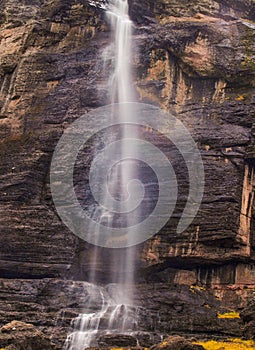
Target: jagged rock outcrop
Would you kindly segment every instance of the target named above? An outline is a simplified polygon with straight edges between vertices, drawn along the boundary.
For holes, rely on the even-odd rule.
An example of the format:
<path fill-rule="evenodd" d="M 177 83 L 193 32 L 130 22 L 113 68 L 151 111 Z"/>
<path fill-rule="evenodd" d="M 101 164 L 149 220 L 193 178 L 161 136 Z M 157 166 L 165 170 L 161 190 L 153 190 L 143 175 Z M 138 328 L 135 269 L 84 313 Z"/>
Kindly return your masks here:
<path fill-rule="evenodd" d="M 216 296 L 222 300 L 222 304 L 232 308 L 243 307 L 253 293 L 244 286 L 253 288 L 255 284 L 254 263 L 254 170 L 255 148 L 254 129 L 255 101 L 254 97 L 255 73 L 254 49 L 255 17 L 254 1 L 162 0 L 131 0 L 130 13 L 134 24 L 135 88 L 138 101 L 156 104 L 176 115 L 188 128 L 199 147 L 204 161 L 206 181 L 205 191 L 201 209 L 190 228 L 178 236 L 175 229 L 187 196 L 184 173 L 186 167 L 177 159 L 173 161 L 180 187 L 180 204 L 168 225 L 155 237 L 139 247 L 136 258 L 137 281 L 141 283 L 150 282 L 139 287 L 151 295 L 143 299 L 141 305 L 152 310 L 154 324 L 160 324 L 159 332 L 178 331 L 191 333 L 199 330 L 218 333 L 227 326 L 216 318 L 218 306 L 212 309 L 200 306 L 203 312 L 190 323 L 177 311 L 185 309 L 190 315 L 197 306 L 184 292 L 179 295 L 168 286 L 183 285 L 206 285 L 214 287 Z M 34 0 L 21 4 L 14 0 L 2 0 L 0 19 L 0 138 L 1 169 L 0 224 L 2 243 L 0 261 L 0 272 L 5 291 L 0 300 L 4 300 L 5 316 L 1 315 L 1 323 L 18 318 L 27 321 L 24 310 L 28 308 L 32 322 L 50 334 L 57 327 L 58 309 L 65 309 L 58 335 L 63 342 L 70 321 L 77 313 L 81 285 L 77 282 L 61 282 L 61 278 L 86 281 L 94 248 L 74 236 L 58 218 L 51 198 L 49 182 L 50 162 L 54 148 L 63 131 L 71 122 L 92 109 L 108 103 L 108 71 L 104 69 L 102 53 L 109 43 L 109 30 L 102 7 L 105 1 L 68 0 L 60 1 Z M 100 254 L 102 260 L 96 267 L 103 283 L 107 281 L 108 252 L 103 249 Z M 167 311 L 160 309 L 161 322 L 156 321 L 157 308 L 164 300 L 168 301 Z M 237 334 L 240 320 L 234 320 L 231 335 Z M 49 278 L 51 301 L 43 292 Z M 144 323 L 144 330 L 151 330 L 148 318 Z M 168 307 L 174 312 L 175 317 L 169 320 Z M 67 294 L 59 292 L 62 287 Z M 151 291 L 155 282 L 155 293 Z"/>

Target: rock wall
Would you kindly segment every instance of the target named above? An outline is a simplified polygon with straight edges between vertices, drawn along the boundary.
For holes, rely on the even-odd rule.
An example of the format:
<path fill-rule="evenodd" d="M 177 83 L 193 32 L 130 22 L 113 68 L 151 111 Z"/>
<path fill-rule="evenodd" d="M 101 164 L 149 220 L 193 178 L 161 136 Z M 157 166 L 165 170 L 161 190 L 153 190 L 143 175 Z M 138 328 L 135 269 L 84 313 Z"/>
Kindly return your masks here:
<path fill-rule="evenodd" d="M 205 168 L 206 183 L 204 196 L 200 211 L 190 228 L 178 236 L 175 229 L 185 200 L 181 200 L 174 217 L 162 231 L 136 250 L 137 282 L 153 284 L 174 285 L 203 285 L 214 287 L 216 295 L 229 305 L 229 296 L 233 297 L 232 307 L 250 298 L 255 285 L 254 264 L 254 165 L 255 153 L 254 130 L 255 100 L 254 96 L 255 72 L 254 47 L 255 20 L 254 1 L 170 0 L 130 0 L 130 12 L 134 25 L 134 54 L 135 88 L 138 101 L 156 104 L 177 116 L 189 129 L 201 152 Z M 15 292 L 16 285 L 26 283 L 28 290 L 27 300 L 32 300 L 30 291 L 34 283 L 43 285 L 47 279 L 86 280 L 94 248 L 76 237 L 64 226 L 57 216 L 52 202 L 49 185 L 49 171 L 52 152 L 63 131 L 71 122 L 92 109 L 108 103 L 107 74 L 103 66 L 102 51 L 109 43 L 109 30 L 102 8 L 104 1 L 69 0 L 59 1 L 35 0 L 29 1 L 2 0 L 0 20 L 0 145 L 1 167 L 0 225 L 2 242 L 0 260 L 0 272 L 3 282 L 11 280 L 5 294 L 13 300 L 8 319 L 24 319 L 24 315 L 17 312 L 18 308 L 27 307 Z M 184 167 L 177 159 L 174 165 L 180 180 L 181 196 L 186 196 L 183 173 Z M 101 249 L 102 262 L 96 267 L 102 276 L 102 282 L 107 281 L 107 270 L 103 268 L 109 252 Z M 51 315 L 49 309 L 41 313 L 40 326 L 52 330 L 53 325 L 47 321 Z M 249 287 L 249 292 L 244 291 L 245 286 Z M 33 309 L 33 303 L 28 306 Z"/>
<path fill-rule="evenodd" d="M 240 283 L 238 261 L 248 262 L 253 260 L 253 232 L 254 182 L 253 139 L 252 128 L 254 120 L 254 28 L 254 4 L 242 2 L 238 3 L 210 1 L 195 1 L 188 5 L 186 1 L 161 1 L 151 5 L 146 14 L 142 10 L 143 5 L 133 1 L 133 15 L 137 23 L 147 23 L 144 27 L 136 26 L 137 44 L 145 59 L 138 68 L 139 76 L 137 83 L 138 94 L 141 101 L 150 101 L 170 111 L 184 122 L 199 146 L 204 161 L 206 184 L 203 202 L 199 214 L 188 231 L 177 237 L 170 225 L 146 245 L 143 258 L 151 265 L 157 264 L 181 266 L 185 264 L 199 267 L 209 265 L 223 265 L 213 271 L 224 269 L 231 261 L 235 272 L 233 282 Z M 212 283 L 229 283 L 222 273 L 220 279 L 211 274 L 209 267 L 208 271 Z M 247 284 L 254 284 L 253 271 L 247 267 L 245 275 Z"/>

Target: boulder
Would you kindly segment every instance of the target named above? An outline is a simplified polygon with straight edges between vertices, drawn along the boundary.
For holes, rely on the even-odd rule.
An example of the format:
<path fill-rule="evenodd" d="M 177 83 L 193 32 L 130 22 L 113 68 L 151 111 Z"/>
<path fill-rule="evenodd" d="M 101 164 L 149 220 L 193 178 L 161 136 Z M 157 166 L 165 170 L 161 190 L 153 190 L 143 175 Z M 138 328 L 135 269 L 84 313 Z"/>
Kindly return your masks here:
<path fill-rule="evenodd" d="M 203 346 L 199 345 L 191 344 L 193 343 L 180 336 L 171 336 L 167 338 L 164 341 L 159 344 L 155 345 L 150 348 L 152 350 L 203 350 L 204 348 Z"/>
<path fill-rule="evenodd" d="M 0 346 L 6 350 L 52 350 L 56 349 L 49 339 L 40 331 L 36 327 L 31 324 L 24 323 L 19 321 L 13 321 L 7 324 L 0 329 Z"/>

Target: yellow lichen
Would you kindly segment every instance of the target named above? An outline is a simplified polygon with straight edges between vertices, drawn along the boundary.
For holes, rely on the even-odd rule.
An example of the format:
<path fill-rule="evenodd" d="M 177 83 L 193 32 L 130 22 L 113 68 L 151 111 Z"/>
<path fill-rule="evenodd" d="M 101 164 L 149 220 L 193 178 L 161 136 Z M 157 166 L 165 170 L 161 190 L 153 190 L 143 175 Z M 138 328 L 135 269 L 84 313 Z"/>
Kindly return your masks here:
<path fill-rule="evenodd" d="M 243 21 L 251 24 L 255 24 L 255 22 L 249 19 L 243 18 L 240 19 Z"/>
<path fill-rule="evenodd" d="M 207 350 L 250 350 L 255 349 L 255 342 L 252 340 L 233 339 L 229 339 L 225 341 L 218 341 L 214 340 L 206 341 L 203 342 L 201 341 L 193 343 L 197 345 L 201 345 Z"/>
<path fill-rule="evenodd" d="M 236 319 L 240 318 L 240 314 L 236 312 L 232 311 L 230 312 L 229 312 L 222 314 L 219 313 L 217 316 L 219 319 Z"/>
<path fill-rule="evenodd" d="M 194 286 L 193 284 L 191 287 L 190 285 L 190 289 L 192 292 L 199 291 L 206 291 L 206 289 L 207 288 L 196 285 Z"/>
<path fill-rule="evenodd" d="M 245 96 L 243 95 L 239 95 L 234 99 L 237 101 L 241 101 L 245 100 Z"/>
<path fill-rule="evenodd" d="M 160 348 L 164 347 L 168 345 L 168 342 L 167 341 L 163 341 L 159 346 Z"/>

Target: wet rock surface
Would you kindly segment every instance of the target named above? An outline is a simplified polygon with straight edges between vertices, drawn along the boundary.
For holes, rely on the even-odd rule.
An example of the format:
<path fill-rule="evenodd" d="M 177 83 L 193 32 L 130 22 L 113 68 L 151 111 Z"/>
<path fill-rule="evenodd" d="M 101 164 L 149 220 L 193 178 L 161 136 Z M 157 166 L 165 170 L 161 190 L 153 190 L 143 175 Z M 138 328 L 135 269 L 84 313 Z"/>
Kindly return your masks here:
<path fill-rule="evenodd" d="M 188 128 L 202 153 L 206 178 L 205 191 L 201 209 L 191 227 L 180 235 L 175 232 L 187 195 L 185 168 L 178 157 L 172 161 L 179 180 L 180 200 L 173 218 L 159 234 L 138 248 L 136 258 L 138 290 L 137 304 L 141 307 L 141 347 L 157 343 L 161 334 L 212 334 L 224 337 L 242 335 L 241 319 L 217 319 L 217 313 L 225 310 L 243 308 L 252 296 L 255 284 L 254 263 L 254 175 L 255 137 L 254 118 L 255 113 L 254 84 L 255 63 L 254 58 L 254 1 L 169 1 L 131 0 L 130 11 L 134 24 L 135 68 L 137 72 L 135 87 L 138 101 L 152 103 L 166 109 L 178 117 Z M 95 248 L 81 241 L 68 230 L 57 216 L 50 193 L 49 178 L 51 157 L 58 139 L 71 122 L 90 110 L 108 103 L 108 72 L 103 66 L 102 53 L 109 43 L 109 30 L 102 8 L 104 1 L 94 1 L 94 7 L 87 1 L 40 1 L 34 0 L 20 4 L 16 1 L 2 0 L 1 5 L 0 26 L 0 155 L 1 159 L 0 178 L 0 228 L 2 241 L 0 260 L 1 289 L 0 294 L 0 325 L 16 320 L 32 323 L 51 337 L 60 349 L 68 332 L 71 320 L 84 310 L 88 296 L 86 283 L 76 281 L 87 279 Z M 103 283 L 108 283 L 109 251 L 100 249 L 101 261 L 95 267 Z M 253 307 L 249 315 L 244 312 L 245 334 L 253 338 Z M 96 292 L 91 308 L 96 311 L 100 306 L 100 298 Z M 146 332 L 156 333 L 153 340 L 147 339 Z M 200 290 L 201 286 L 213 287 L 211 292 Z M 155 136 L 148 132 L 148 140 Z M 169 149 L 163 143 L 162 150 Z"/>
<path fill-rule="evenodd" d="M 98 341 L 99 348 L 100 347 L 135 347 L 137 344 L 137 339 L 134 337 L 130 335 L 120 334 L 116 335 L 105 335 L 100 337 Z"/>

